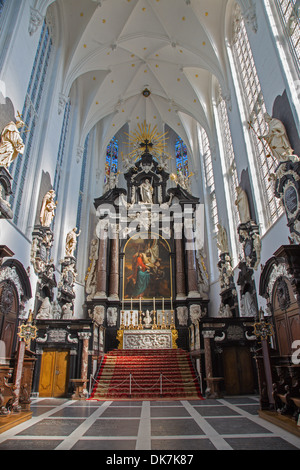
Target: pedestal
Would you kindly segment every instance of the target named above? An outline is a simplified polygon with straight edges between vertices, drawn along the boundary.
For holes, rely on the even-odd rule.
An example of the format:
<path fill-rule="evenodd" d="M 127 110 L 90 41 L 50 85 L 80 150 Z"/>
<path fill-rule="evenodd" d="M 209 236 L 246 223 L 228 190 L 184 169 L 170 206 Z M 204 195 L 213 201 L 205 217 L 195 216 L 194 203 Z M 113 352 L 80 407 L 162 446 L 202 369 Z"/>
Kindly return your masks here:
<path fill-rule="evenodd" d="M 71 383 L 73 383 L 75 388 L 74 394 L 72 396 L 72 400 L 86 400 L 87 395 L 86 392 L 86 384 L 88 380 L 86 379 L 71 379 Z"/>

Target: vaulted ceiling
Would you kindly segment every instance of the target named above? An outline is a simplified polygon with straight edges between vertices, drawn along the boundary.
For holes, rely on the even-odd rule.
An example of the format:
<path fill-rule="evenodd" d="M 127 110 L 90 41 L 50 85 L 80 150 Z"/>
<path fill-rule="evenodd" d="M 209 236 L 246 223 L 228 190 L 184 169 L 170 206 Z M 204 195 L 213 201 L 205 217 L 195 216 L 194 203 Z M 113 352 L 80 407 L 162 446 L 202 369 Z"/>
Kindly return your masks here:
<path fill-rule="evenodd" d="M 131 128 L 144 121 L 163 130 L 163 123 L 167 124 L 177 132 L 184 123 L 185 116 L 189 116 L 207 127 L 212 119 L 210 106 L 211 98 L 212 75 L 216 77 L 226 91 L 226 69 L 224 31 L 227 0 L 104 0 L 100 1 L 86 0 L 57 0 L 60 13 L 60 31 L 64 54 L 64 70 L 62 95 L 69 96 L 74 86 L 80 94 L 81 126 L 87 132 L 98 122 L 104 119 L 109 120 L 111 136 L 126 123 L 130 123 Z M 141 93 L 146 89 L 150 91 L 150 96 L 146 97 Z"/>
<path fill-rule="evenodd" d="M 59 42 L 63 57 L 62 96 L 69 97 L 75 89 L 80 103 L 80 126 L 85 135 L 99 122 L 105 125 L 107 142 L 126 122 L 133 129 L 144 121 L 162 131 L 166 123 L 184 138 L 184 129 L 191 120 L 198 122 L 208 130 L 212 127 L 213 119 L 211 102 L 213 77 L 217 78 L 226 96 L 228 90 L 225 36 L 225 20 L 228 6 L 234 0 L 37 0 L 33 0 L 35 9 L 45 15 L 48 7 L 52 4 L 57 9 L 59 26 Z M 151 92 L 147 98 L 141 93 L 146 89 Z M 253 0 L 238 0 L 243 4 Z"/>

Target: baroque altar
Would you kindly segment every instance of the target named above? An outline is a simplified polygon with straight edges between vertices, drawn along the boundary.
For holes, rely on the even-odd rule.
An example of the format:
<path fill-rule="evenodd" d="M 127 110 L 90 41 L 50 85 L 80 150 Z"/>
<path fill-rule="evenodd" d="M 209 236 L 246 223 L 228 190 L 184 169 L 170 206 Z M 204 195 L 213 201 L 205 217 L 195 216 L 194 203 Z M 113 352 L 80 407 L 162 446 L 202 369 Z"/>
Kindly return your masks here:
<path fill-rule="evenodd" d="M 105 186 L 104 194 L 94 201 L 97 218 L 94 236 L 90 244 L 90 263 L 86 277 L 86 298 L 85 307 L 98 332 L 99 345 L 94 345 L 94 352 L 98 347 L 99 354 L 118 348 L 176 348 L 189 349 L 189 328 L 196 315 L 198 321 L 207 314 L 208 304 L 208 278 L 205 266 L 203 253 L 197 248 L 196 231 L 199 226 L 199 199 L 193 196 L 181 181 L 168 173 L 167 156 L 157 151 L 159 137 L 152 134 L 152 141 L 145 132 L 135 151 L 123 159 L 124 177 L 126 188 L 117 186 L 117 178 L 110 187 Z"/>

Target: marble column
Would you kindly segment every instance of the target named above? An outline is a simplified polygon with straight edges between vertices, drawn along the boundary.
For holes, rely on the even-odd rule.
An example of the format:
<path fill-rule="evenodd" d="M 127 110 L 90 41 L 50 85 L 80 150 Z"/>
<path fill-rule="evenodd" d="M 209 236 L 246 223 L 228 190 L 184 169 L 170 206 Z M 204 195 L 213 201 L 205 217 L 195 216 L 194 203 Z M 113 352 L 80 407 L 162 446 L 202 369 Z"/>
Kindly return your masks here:
<path fill-rule="evenodd" d="M 87 392 L 86 388 L 86 384 L 88 381 L 87 372 L 88 374 L 88 365 L 89 345 L 89 339 L 91 335 L 91 331 L 81 331 L 83 332 L 78 332 L 78 336 L 83 342 L 82 352 L 81 363 L 81 380 L 86 382 L 84 387 L 86 394 Z"/>
<path fill-rule="evenodd" d="M 186 297 L 185 276 L 184 258 L 183 249 L 183 243 L 182 224 L 174 224 L 175 240 L 175 246 L 176 258 L 175 256 L 176 264 L 176 297 L 179 298 Z"/>
<path fill-rule="evenodd" d="M 213 376 L 212 362 L 211 349 L 210 340 L 214 338 L 215 334 L 215 330 L 203 330 L 202 334 L 204 338 L 204 345 L 205 363 L 206 379 L 214 377 Z"/>
<path fill-rule="evenodd" d="M 119 239 L 118 230 L 119 229 L 115 228 L 112 234 L 112 238 L 110 242 L 110 266 L 109 277 L 110 275 L 109 282 L 109 297 L 118 300 L 119 298 Z"/>
<path fill-rule="evenodd" d="M 24 340 L 22 340 L 18 342 L 17 362 L 15 370 L 14 383 L 14 392 L 13 412 L 19 412 L 21 408 L 19 404 L 21 385 L 23 371 L 24 365 L 25 354 L 26 348 L 26 344 Z"/>
<path fill-rule="evenodd" d="M 107 228 L 101 229 L 99 240 L 99 254 L 97 268 L 97 288 L 96 292 L 95 297 L 102 298 L 107 298 L 107 256 L 108 236 L 108 232 Z"/>
<path fill-rule="evenodd" d="M 184 221 L 185 227 L 186 249 L 187 268 L 188 284 L 188 297 L 200 297 L 198 286 L 198 280 L 196 259 L 195 246 L 194 241 L 193 222 L 190 218 Z"/>

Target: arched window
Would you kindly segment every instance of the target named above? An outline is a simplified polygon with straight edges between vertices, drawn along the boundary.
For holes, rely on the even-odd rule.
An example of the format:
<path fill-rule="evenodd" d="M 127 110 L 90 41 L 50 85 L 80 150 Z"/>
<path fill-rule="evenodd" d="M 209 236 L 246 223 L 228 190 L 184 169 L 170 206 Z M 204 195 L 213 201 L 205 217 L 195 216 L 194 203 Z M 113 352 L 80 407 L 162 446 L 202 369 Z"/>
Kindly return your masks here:
<path fill-rule="evenodd" d="M 187 147 L 181 138 L 178 135 L 178 138 L 175 144 L 176 167 L 178 174 L 180 171 L 184 175 L 188 177 L 189 175 L 188 160 Z"/>
<path fill-rule="evenodd" d="M 106 155 L 105 174 L 105 184 L 108 182 L 110 174 L 113 173 L 117 174 L 118 170 L 118 157 L 119 147 L 118 140 L 115 136 L 110 142 L 108 146 L 107 147 Z"/>
<path fill-rule="evenodd" d="M 295 61 L 296 66 L 298 70 L 298 74 L 300 75 L 300 0 L 274 0 L 275 5 L 281 22 L 289 42 L 290 49 Z"/>
<path fill-rule="evenodd" d="M 61 134 L 60 138 L 59 149 L 58 151 L 56 167 L 53 186 L 57 197 L 58 197 L 60 182 L 65 152 L 65 148 L 68 131 L 70 115 L 71 106 L 70 101 L 66 104 L 64 115 Z"/>
<path fill-rule="evenodd" d="M 226 187 L 229 194 L 228 209 L 229 215 L 229 219 L 231 219 L 232 229 L 230 230 L 231 234 L 232 244 L 235 248 L 237 255 L 242 254 L 242 246 L 239 242 L 237 229 L 240 223 L 239 211 L 235 202 L 237 198 L 237 187 L 239 186 L 239 182 L 231 133 L 228 115 L 226 102 L 221 93 L 219 88 L 217 99 L 217 114 L 218 128 L 220 132 L 220 147 L 222 147 L 221 155 L 224 184 Z"/>
<path fill-rule="evenodd" d="M 239 87 L 243 102 L 239 104 L 245 109 L 243 111 L 249 127 L 248 132 L 253 149 L 255 169 L 250 165 L 253 180 L 258 179 L 258 187 L 262 194 L 255 196 L 261 198 L 264 215 L 263 225 L 265 230 L 274 223 L 283 212 L 283 209 L 278 199 L 274 197 L 274 189 L 271 175 L 275 173 L 276 164 L 270 156 L 269 150 L 258 137 L 267 134 L 267 129 L 264 117 L 266 110 L 262 91 L 247 33 L 244 21 L 241 15 L 240 7 L 237 4 L 236 8 L 234 24 L 234 35 L 232 47 L 233 58 L 238 80 L 237 86 Z"/>
<path fill-rule="evenodd" d="M 0 18 L 4 10 L 5 6 L 5 5 L 7 2 L 7 0 L 0 0 Z"/>
<path fill-rule="evenodd" d="M 87 164 L 87 158 L 89 142 L 89 135 L 88 135 L 85 141 L 83 156 L 82 161 L 81 177 L 80 182 L 79 197 L 78 201 L 77 216 L 76 226 L 79 230 L 81 226 L 81 222 L 82 206 L 84 194 L 85 186 L 85 180 Z M 78 246 L 78 244 L 76 249 L 77 251 Z"/>
<path fill-rule="evenodd" d="M 211 151 L 208 137 L 206 131 L 201 127 L 199 131 L 199 141 L 202 155 L 204 174 L 205 185 L 206 191 L 206 195 L 208 199 L 208 203 L 210 208 L 211 222 L 211 227 L 213 234 L 217 234 L 217 226 L 219 222 L 217 202 L 216 197 L 214 176 Z"/>
<path fill-rule="evenodd" d="M 52 41 L 46 21 L 44 21 L 38 46 L 30 79 L 26 95 L 22 114 L 22 118 L 26 126 L 23 130 L 22 134 L 22 138 L 25 145 L 25 152 L 23 157 L 16 160 L 16 164 L 11 167 L 13 182 L 12 188 L 13 194 L 11 197 L 11 205 L 14 206 L 14 223 L 18 223 L 25 182 L 30 158 L 32 157 L 32 148 L 39 116 L 40 107 L 42 99 L 50 58 L 52 47 Z"/>

